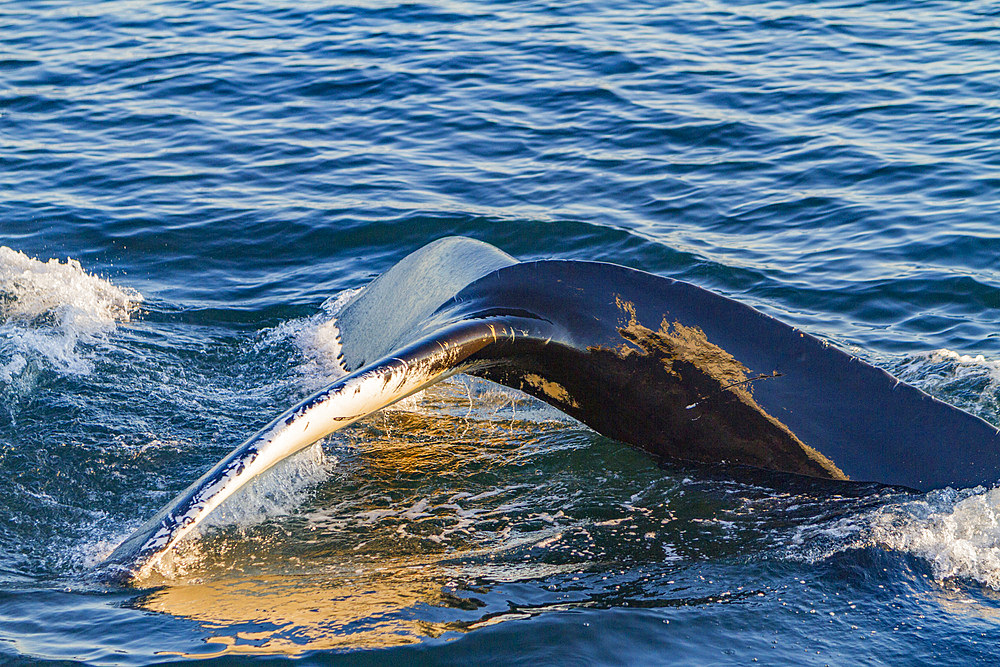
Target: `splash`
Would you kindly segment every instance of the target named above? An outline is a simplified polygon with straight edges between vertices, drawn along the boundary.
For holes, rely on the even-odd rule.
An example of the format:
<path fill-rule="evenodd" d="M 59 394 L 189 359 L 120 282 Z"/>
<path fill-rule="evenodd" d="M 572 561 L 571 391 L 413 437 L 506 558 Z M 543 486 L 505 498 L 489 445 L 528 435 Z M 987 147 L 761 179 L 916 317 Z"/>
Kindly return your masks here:
<path fill-rule="evenodd" d="M 844 505 L 830 519 L 796 526 L 783 545 L 784 557 L 815 564 L 846 551 L 871 548 L 904 554 L 921 559 L 929 565 L 934 579 L 941 583 L 952 580 L 974 581 L 1000 592 L 1000 487 L 989 489 L 977 487 L 958 490 L 946 488 L 918 496 L 887 490 L 866 498 L 842 499 L 838 504 Z"/>
<path fill-rule="evenodd" d="M 953 579 L 974 580 L 995 590 L 1000 590 L 1000 487 L 989 489 L 979 487 L 962 490 L 946 489 L 933 491 L 915 500 L 896 499 L 871 511 L 805 530 L 809 537 L 801 542 L 812 542 L 812 556 L 822 558 L 842 549 L 872 547 L 911 554 L 928 562 L 935 578 L 941 581 Z M 945 348 L 905 358 L 890 369 L 898 377 L 935 396 L 969 411 L 994 424 L 1000 423 L 1000 362 L 981 355 L 965 355 Z"/>
<path fill-rule="evenodd" d="M 920 557 L 929 563 L 936 579 L 943 580 L 957 578 L 974 580 L 995 590 L 1000 590 L 1000 487 L 987 490 L 980 488 L 958 491 L 947 489 L 933 492 L 916 501 L 881 508 L 872 515 L 869 541 L 874 546 L 907 553 Z"/>
<path fill-rule="evenodd" d="M 295 370 L 306 390 L 316 390 L 347 374 L 347 370 L 343 362 L 340 331 L 336 318 L 343 308 L 360 289 L 345 290 L 326 300 L 317 314 L 284 322 L 266 333 L 263 340 L 264 345 L 291 343 L 299 353 L 301 360 Z"/>
<path fill-rule="evenodd" d="M 948 349 L 941 349 L 908 357 L 889 370 L 897 377 L 939 398 L 971 412 L 995 424 L 1000 423 L 1000 360 L 994 360 L 981 355 L 964 355 Z"/>
<path fill-rule="evenodd" d="M 0 246 L 0 382 L 11 384 L 37 367 L 50 367 L 61 373 L 86 374 L 92 369 L 92 362 L 81 350 L 81 345 L 94 343 L 115 329 L 117 323 L 129 321 L 143 298 L 136 290 L 116 286 L 107 280 L 86 272 L 78 261 L 69 258 L 63 263 L 54 258 L 44 262 L 4 246 Z"/>
<path fill-rule="evenodd" d="M 231 525 L 246 527 L 258 524 L 274 516 L 289 514 L 303 505 L 312 490 L 329 476 L 329 471 L 337 462 L 336 457 L 327 457 L 320 443 L 316 443 L 304 450 L 280 462 L 256 478 L 224 503 L 204 521 L 199 528 L 202 534 L 214 528 Z"/>
<path fill-rule="evenodd" d="M 546 404 L 520 392 L 470 376 L 458 375 L 403 399 L 392 406 L 390 410 L 440 415 L 444 414 L 475 419 L 480 421 L 517 418 L 543 422 L 557 422 L 576 423 L 573 419 Z M 343 309 L 363 288 L 346 289 L 326 299 L 317 314 L 287 321 L 266 332 L 261 342 L 264 347 L 291 344 L 300 360 L 293 370 L 298 377 L 303 391 L 315 391 L 348 374 L 342 354 L 339 315 Z"/>

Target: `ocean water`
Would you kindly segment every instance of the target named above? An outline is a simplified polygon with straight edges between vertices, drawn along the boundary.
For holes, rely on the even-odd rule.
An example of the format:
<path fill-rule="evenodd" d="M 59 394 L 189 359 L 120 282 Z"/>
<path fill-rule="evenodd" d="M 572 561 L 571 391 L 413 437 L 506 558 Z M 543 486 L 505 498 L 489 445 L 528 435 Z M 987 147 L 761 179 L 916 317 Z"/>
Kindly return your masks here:
<path fill-rule="evenodd" d="M 1000 426 L 1000 8 L 987 1 L 751 2 L 460 2 L 56 1 L 0 3 L 0 662 L 70 661 L 129 665 L 204 659 L 227 663 L 256 655 L 311 664 L 995 664 L 1000 658 L 1000 489 L 944 489 L 921 495 L 870 487 L 838 495 L 699 475 L 665 466 L 512 391 L 460 377 L 327 439 L 274 470 L 230 504 L 149 581 L 130 589 L 100 584 L 90 569 L 158 508 L 258 428 L 339 373 L 330 334 L 339 299 L 426 242 L 455 233 L 485 240 L 522 259 L 557 257 L 610 261 L 689 281 L 743 301 L 829 341 Z"/>

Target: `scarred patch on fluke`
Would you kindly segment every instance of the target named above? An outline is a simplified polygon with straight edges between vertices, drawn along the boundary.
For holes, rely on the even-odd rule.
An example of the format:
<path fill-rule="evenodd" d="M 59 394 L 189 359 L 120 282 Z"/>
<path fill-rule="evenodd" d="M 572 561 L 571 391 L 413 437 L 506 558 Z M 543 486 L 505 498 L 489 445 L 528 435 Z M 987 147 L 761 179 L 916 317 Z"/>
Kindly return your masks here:
<path fill-rule="evenodd" d="M 628 343 L 612 350 L 626 366 L 643 367 L 651 361 L 662 366 L 664 376 L 649 386 L 647 390 L 662 397 L 656 401 L 662 407 L 670 406 L 666 416 L 669 422 L 660 426 L 671 442 L 663 445 L 658 453 L 675 458 L 711 463 L 723 461 L 840 480 L 849 479 L 832 461 L 804 443 L 784 424 L 761 407 L 753 398 L 753 384 L 781 376 L 775 371 L 756 374 L 722 348 L 710 342 L 701 328 L 663 319 L 655 331 L 639 323 L 633 305 L 618 298 L 618 305 L 629 317 L 628 323 L 617 330 Z M 636 355 L 648 358 L 634 364 Z M 591 352 L 599 355 L 606 351 L 595 348 Z"/>

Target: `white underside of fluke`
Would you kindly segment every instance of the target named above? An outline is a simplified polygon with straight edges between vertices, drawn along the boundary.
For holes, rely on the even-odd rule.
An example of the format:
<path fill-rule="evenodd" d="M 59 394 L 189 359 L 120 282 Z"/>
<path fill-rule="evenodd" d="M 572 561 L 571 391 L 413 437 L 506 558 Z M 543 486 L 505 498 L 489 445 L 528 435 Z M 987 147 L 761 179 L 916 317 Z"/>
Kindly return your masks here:
<path fill-rule="evenodd" d="M 402 358 L 388 358 L 339 380 L 283 414 L 235 450 L 179 496 L 136 534 L 150 533 L 136 550 L 131 564 L 127 560 L 120 565 L 133 580 L 147 577 L 167 553 L 227 499 L 250 481 L 276 464 L 337 430 L 463 370 L 463 365 L 443 366 L 442 361 L 450 351 L 442 345 L 440 359 L 424 358 L 417 364 Z M 444 368 L 430 373 L 430 368 Z"/>

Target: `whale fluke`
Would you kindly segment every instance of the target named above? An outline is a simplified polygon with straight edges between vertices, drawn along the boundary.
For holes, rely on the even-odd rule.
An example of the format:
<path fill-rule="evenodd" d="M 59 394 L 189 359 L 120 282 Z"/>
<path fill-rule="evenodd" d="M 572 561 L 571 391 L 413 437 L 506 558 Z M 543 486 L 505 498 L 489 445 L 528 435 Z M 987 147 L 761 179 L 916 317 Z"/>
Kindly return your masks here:
<path fill-rule="evenodd" d="M 826 479 L 874 482 L 920 490 L 993 484 L 1000 479 L 1000 431 L 985 421 L 942 402 L 831 345 L 745 305 L 687 283 L 607 263 L 561 260 L 521 262 L 484 243 L 452 236 L 417 250 L 357 294 L 339 314 L 343 365 L 349 373 L 277 418 L 211 469 L 114 550 L 102 566 L 110 578 L 126 581 L 143 576 L 158 560 L 231 494 L 271 466 L 332 432 L 451 375 L 464 371 L 539 397 L 601 433 L 659 456 L 679 461 L 745 466 Z"/>

